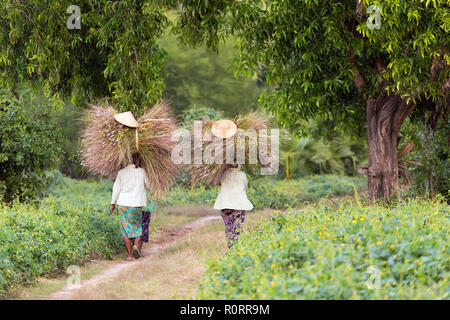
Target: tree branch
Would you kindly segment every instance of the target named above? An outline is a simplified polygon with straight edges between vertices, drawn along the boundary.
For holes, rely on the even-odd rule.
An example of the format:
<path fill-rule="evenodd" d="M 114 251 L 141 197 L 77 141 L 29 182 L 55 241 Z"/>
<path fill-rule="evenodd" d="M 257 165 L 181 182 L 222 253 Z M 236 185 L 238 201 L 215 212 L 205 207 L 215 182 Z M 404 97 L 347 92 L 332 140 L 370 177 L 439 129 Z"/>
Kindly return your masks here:
<path fill-rule="evenodd" d="M 376 172 L 371 169 L 367 167 L 358 167 L 357 170 L 358 173 L 366 175 L 375 176 L 376 176 Z"/>

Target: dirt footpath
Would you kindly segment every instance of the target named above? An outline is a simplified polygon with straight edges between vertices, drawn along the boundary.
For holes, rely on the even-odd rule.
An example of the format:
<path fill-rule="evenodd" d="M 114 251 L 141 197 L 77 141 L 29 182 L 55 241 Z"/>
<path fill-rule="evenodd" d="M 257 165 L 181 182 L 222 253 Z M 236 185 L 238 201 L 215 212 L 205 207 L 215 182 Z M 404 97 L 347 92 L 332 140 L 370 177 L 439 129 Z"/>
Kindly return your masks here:
<path fill-rule="evenodd" d="M 55 292 L 49 295 L 46 299 L 53 300 L 64 300 L 72 299 L 72 297 L 77 290 L 83 289 L 97 284 L 110 278 L 122 272 L 128 268 L 137 264 L 142 263 L 150 259 L 152 255 L 163 249 L 175 240 L 182 238 L 193 231 L 202 227 L 212 221 L 219 220 L 222 218 L 217 215 L 212 216 L 205 216 L 179 227 L 169 230 L 164 230 L 164 235 L 160 241 L 151 243 L 143 248 L 144 258 L 139 259 L 132 262 L 125 261 L 116 263 L 99 273 L 88 279 L 81 281 L 80 286 L 71 286 L 67 285 Z"/>

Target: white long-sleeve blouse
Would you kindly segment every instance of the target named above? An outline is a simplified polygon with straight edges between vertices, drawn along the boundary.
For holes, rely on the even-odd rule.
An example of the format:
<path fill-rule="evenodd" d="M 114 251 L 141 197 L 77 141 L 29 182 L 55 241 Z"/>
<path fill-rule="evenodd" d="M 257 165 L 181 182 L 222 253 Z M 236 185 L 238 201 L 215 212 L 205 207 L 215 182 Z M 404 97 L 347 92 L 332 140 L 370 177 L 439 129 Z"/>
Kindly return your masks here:
<path fill-rule="evenodd" d="M 142 207 L 146 206 L 146 190 L 150 185 L 148 176 L 146 172 L 143 168 L 137 168 L 132 163 L 126 167 L 120 170 L 117 175 L 113 188 L 111 204 L 116 204 L 124 206 L 138 207 Z"/>
<path fill-rule="evenodd" d="M 229 168 L 224 174 L 221 180 L 221 187 L 218 195 L 214 205 L 214 209 L 222 210 L 222 209 L 245 210 L 249 210 L 253 209 L 253 205 L 248 199 L 246 193 L 248 183 L 247 178 L 245 173 L 237 168 Z"/>

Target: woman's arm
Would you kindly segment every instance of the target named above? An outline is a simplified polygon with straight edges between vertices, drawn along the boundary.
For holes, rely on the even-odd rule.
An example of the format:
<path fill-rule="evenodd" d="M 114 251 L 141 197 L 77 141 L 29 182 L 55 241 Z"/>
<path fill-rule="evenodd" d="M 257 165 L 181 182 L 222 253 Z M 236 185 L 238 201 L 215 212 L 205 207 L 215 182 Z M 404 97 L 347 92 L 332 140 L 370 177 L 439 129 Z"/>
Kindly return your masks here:
<path fill-rule="evenodd" d="M 112 195 L 112 197 L 110 211 L 111 213 L 111 208 L 114 208 L 114 204 L 115 205 L 120 193 L 121 189 L 121 181 L 120 174 L 118 174 L 114 183 Z"/>

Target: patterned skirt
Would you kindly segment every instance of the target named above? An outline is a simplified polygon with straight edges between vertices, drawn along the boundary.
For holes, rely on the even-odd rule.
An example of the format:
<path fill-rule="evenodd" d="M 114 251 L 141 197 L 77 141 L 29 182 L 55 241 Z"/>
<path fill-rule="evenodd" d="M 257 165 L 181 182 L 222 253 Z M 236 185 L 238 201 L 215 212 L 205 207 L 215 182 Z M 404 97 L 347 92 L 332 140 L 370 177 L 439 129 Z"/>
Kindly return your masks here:
<path fill-rule="evenodd" d="M 227 248 L 231 248 L 236 241 L 238 240 L 240 233 L 242 229 L 242 225 L 245 220 L 245 216 L 246 210 L 221 209 L 221 215 L 225 225 L 225 233 L 227 240 Z"/>
<path fill-rule="evenodd" d="M 142 236 L 142 217 L 141 215 L 142 207 L 136 207 L 122 206 L 118 206 L 120 225 L 121 223 L 122 236 L 126 238 L 134 238 Z"/>

